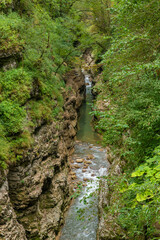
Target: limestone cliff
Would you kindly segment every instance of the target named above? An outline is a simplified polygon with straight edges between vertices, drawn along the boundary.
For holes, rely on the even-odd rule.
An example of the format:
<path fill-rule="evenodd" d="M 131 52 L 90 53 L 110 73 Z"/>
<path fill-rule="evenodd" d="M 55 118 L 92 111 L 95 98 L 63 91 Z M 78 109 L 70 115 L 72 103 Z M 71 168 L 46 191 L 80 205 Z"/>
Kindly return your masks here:
<path fill-rule="evenodd" d="M 69 203 L 70 187 L 68 183 L 68 174 L 69 170 L 68 157 L 73 152 L 74 144 L 74 139 L 76 134 L 77 116 L 78 116 L 77 112 L 83 99 L 85 86 L 83 74 L 79 71 L 73 70 L 66 75 L 65 79 L 68 90 L 63 93 L 65 102 L 63 118 L 48 125 L 42 124 L 36 128 L 33 132 L 34 143 L 33 147 L 25 151 L 21 160 L 11 165 L 9 169 L 1 171 L 0 176 L 0 239 L 6 240 L 45 239 L 55 239 L 64 220 L 64 212 Z"/>

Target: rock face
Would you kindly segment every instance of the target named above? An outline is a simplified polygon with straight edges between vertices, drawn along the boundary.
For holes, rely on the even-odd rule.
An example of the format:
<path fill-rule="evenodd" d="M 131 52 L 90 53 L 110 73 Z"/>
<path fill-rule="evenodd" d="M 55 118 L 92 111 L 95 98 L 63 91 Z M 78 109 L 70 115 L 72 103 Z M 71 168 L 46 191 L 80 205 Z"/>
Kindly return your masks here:
<path fill-rule="evenodd" d="M 8 183 L 7 176 L 7 172 L 1 172 L 0 177 L 1 177 L 0 188 L 0 239 L 7 240 L 14 239 L 12 240 L 22 239 L 27 240 L 26 236 L 25 231 L 22 225 L 18 223 L 16 215 L 10 200 L 9 193 Z"/>
<path fill-rule="evenodd" d="M 106 179 L 102 179 L 100 182 L 99 199 L 99 207 L 98 205 L 99 211 L 99 224 L 97 234 L 97 240 L 115 240 L 128 239 L 126 234 L 118 224 L 117 225 L 116 217 L 108 211 L 109 209 L 113 204 L 117 196 L 116 196 L 114 192 L 112 192 L 108 186 L 108 183 Z M 114 176 L 118 176 L 121 172 L 121 168 L 120 159 L 116 158 L 115 157 L 114 161 L 109 161 L 113 163 L 110 165 L 109 174 L 107 178 L 110 179 L 114 174 Z M 108 156 L 112 155 L 111 154 L 109 147 L 107 150 L 108 152 L 107 156 Z"/>
<path fill-rule="evenodd" d="M 42 124 L 34 134 L 34 146 L 24 153 L 23 159 L 11 166 L 8 172 L 1 172 L 0 175 L 0 203 L 1 207 L 0 212 L 0 239 L 8 240 L 45 239 L 55 240 L 63 221 L 64 212 L 69 203 L 70 188 L 68 181 L 68 174 L 69 170 L 68 157 L 73 151 L 76 132 L 77 118 L 77 111 L 81 104 L 83 99 L 85 86 L 83 75 L 77 71 L 73 71 L 68 73 L 65 79 L 68 88 L 68 92 L 64 92 L 64 97 L 65 101 L 64 108 L 64 115 L 61 121 L 47 125 Z"/>
<path fill-rule="evenodd" d="M 106 180 L 102 180 L 100 187 L 99 202 L 99 220 L 98 235 L 97 239 L 100 240 L 115 240 L 128 239 L 125 234 L 122 230 L 120 226 L 116 223 L 116 218 L 114 218 L 111 214 L 107 213 L 107 208 L 109 208 L 112 204 L 112 200 L 115 200 L 110 198 L 109 194 L 110 195 Z"/>

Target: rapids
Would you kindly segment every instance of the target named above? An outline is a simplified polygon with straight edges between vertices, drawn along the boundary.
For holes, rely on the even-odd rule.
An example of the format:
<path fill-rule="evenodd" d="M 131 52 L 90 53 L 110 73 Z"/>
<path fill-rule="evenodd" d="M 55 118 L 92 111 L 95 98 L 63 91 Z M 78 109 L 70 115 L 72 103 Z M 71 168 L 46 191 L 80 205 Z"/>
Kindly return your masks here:
<path fill-rule="evenodd" d="M 72 158 L 74 171 L 78 180 L 83 183 L 79 187 L 79 191 L 78 195 L 75 190 L 75 195 L 77 194 L 77 196 L 73 202 L 67 214 L 64 226 L 61 233 L 60 240 L 96 240 L 97 236 L 98 218 L 98 193 L 99 181 L 100 177 L 107 175 L 107 170 L 109 166 L 106 157 L 106 150 L 99 145 L 100 139 L 98 135 L 92 127 L 91 122 L 92 118 L 90 114 L 92 101 L 91 84 L 89 75 L 85 75 L 86 89 L 86 99 L 81 108 L 80 114 L 79 125 L 79 130 L 77 134 L 77 138 L 78 140 L 75 145 L 75 151 Z M 78 163 L 79 168 L 74 168 L 75 165 L 77 165 L 77 159 L 83 159 L 82 163 Z M 90 162 L 87 166 L 84 164 Z"/>

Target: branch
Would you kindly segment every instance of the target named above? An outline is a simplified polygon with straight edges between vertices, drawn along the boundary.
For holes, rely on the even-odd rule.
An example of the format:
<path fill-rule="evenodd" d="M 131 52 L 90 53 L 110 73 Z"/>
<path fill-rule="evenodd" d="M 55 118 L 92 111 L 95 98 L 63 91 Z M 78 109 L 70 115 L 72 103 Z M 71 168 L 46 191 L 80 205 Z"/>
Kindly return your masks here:
<path fill-rule="evenodd" d="M 64 58 L 62 62 L 57 68 L 55 72 L 55 76 L 56 75 L 58 71 L 63 64 L 67 59 L 69 55 L 73 52 L 73 50 L 69 52 L 65 58 Z"/>

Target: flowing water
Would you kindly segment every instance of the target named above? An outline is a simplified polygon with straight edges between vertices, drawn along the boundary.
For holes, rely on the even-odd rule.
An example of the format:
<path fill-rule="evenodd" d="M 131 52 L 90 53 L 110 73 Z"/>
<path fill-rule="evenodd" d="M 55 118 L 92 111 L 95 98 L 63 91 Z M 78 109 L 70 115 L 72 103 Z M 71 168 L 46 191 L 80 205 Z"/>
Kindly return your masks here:
<path fill-rule="evenodd" d="M 73 168 L 78 165 L 78 168 L 74 169 L 78 180 L 82 182 L 79 188 L 78 193 L 75 190 L 75 195 L 77 195 L 74 201 L 67 214 L 64 227 L 63 227 L 61 235 L 60 240 L 96 240 L 97 231 L 98 223 L 98 195 L 99 177 L 107 175 L 107 168 L 110 166 L 106 159 L 106 151 L 99 146 L 100 139 L 98 135 L 92 128 L 91 123 L 92 118 L 89 113 L 91 110 L 92 97 L 91 90 L 91 84 L 90 79 L 88 75 L 85 76 L 86 86 L 86 100 L 83 104 L 81 108 L 79 123 L 79 130 L 77 134 L 77 138 L 78 140 L 75 146 L 75 152 L 73 156 L 72 164 Z M 77 159 L 83 160 L 82 162 L 77 164 Z"/>
<path fill-rule="evenodd" d="M 91 90 L 91 83 L 89 75 L 85 75 L 86 91 L 86 98 L 81 107 L 80 112 L 79 126 L 79 130 L 77 134 L 77 139 L 84 142 L 92 143 L 97 145 L 98 142 L 100 142 L 100 138 L 96 132 L 94 130 L 91 124 L 92 118 L 92 116 L 88 113 L 90 113 L 92 109 L 91 107 L 93 98 Z"/>

